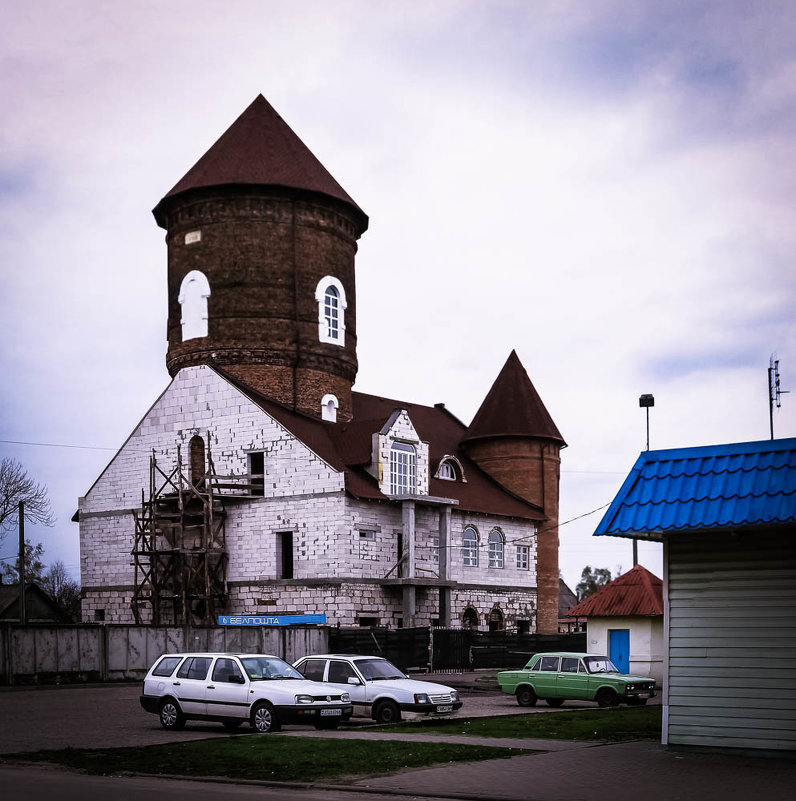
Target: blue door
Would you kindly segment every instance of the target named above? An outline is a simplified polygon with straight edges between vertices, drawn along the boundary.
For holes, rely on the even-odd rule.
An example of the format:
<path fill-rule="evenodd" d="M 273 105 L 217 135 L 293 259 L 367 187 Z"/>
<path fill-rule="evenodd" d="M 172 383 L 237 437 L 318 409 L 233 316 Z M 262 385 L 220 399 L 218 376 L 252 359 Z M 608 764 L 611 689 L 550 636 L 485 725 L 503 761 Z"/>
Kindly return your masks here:
<path fill-rule="evenodd" d="M 629 663 L 630 643 L 629 630 L 609 630 L 609 657 L 621 673 L 625 674 L 629 674 Z"/>

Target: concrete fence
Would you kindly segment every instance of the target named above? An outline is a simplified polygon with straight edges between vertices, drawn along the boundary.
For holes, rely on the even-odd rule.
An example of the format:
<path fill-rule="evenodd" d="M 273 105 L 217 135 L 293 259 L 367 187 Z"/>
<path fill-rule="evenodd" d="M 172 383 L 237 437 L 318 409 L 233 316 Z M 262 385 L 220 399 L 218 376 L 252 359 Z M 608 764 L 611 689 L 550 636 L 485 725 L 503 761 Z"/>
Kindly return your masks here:
<path fill-rule="evenodd" d="M 268 653 L 280 656 L 291 663 L 302 656 L 314 653 L 326 653 L 329 649 L 329 628 L 317 626 L 268 627 L 193 627 L 79 624 L 75 625 L 40 624 L 22 626 L 15 624 L 0 624 L 0 684 L 41 684 L 131 680 L 142 679 L 150 666 L 162 653 L 191 651 Z"/>

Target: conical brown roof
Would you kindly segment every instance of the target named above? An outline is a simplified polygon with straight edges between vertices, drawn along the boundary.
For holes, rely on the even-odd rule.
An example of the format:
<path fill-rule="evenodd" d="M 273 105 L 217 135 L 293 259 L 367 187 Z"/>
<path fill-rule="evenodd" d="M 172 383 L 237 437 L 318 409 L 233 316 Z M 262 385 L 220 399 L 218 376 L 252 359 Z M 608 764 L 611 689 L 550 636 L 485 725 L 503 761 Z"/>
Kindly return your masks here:
<path fill-rule="evenodd" d="M 528 376 L 515 351 L 513 350 L 471 423 L 462 441 L 505 436 L 520 436 L 554 440 L 566 444 Z"/>
<path fill-rule="evenodd" d="M 276 186 L 323 194 L 347 204 L 357 211 L 362 223 L 362 231 L 366 230 L 368 218 L 262 95 L 260 94 L 160 202 L 154 211 L 157 221 L 162 224 L 159 212 L 168 199 L 194 189 L 227 185 L 247 185 Z"/>
<path fill-rule="evenodd" d="M 654 616 L 663 615 L 662 580 L 640 565 L 636 565 L 625 574 L 613 580 L 569 610 L 567 616 L 575 617 L 630 616 Z"/>

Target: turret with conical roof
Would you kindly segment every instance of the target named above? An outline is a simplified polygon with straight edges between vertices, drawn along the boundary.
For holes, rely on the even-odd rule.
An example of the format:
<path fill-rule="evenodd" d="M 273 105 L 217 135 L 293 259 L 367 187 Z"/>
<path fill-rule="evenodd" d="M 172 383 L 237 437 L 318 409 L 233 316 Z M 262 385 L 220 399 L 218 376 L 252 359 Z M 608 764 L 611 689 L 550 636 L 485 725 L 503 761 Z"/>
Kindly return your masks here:
<path fill-rule="evenodd" d="M 468 455 L 478 466 L 509 491 L 540 508 L 548 519 L 537 529 L 537 633 L 548 634 L 558 633 L 558 590 L 559 586 L 558 547 L 560 451 L 566 444 L 527 374 L 516 352 L 512 351 L 461 441 Z"/>
<path fill-rule="evenodd" d="M 261 94 L 154 208 L 155 221 L 167 231 L 169 308 L 167 366 L 172 376 L 185 366 L 206 364 L 218 366 L 275 400 L 318 417 L 331 400 L 341 420 L 351 417 L 351 388 L 356 375 L 356 302 L 354 262 L 358 238 L 367 229 L 368 218 Z"/>

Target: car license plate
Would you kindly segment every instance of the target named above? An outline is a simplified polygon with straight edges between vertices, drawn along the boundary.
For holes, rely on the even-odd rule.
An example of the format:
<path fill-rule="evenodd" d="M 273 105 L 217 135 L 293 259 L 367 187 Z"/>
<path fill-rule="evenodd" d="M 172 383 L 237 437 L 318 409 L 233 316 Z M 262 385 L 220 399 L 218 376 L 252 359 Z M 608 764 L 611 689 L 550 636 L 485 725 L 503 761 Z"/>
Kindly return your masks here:
<path fill-rule="evenodd" d="M 453 711 L 452 706 L 453 705 L 445 705 L 443 706 L 437 706 L 435 711 L 438 713 L 444 713 L 451 712 Z"/>
<path fill-rule="evenodd" d="M 338 708 L 339 709 L 320 709 L 320 716 L 339 716 L 342 714 L 342 710 Z"/>

